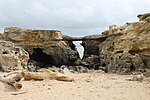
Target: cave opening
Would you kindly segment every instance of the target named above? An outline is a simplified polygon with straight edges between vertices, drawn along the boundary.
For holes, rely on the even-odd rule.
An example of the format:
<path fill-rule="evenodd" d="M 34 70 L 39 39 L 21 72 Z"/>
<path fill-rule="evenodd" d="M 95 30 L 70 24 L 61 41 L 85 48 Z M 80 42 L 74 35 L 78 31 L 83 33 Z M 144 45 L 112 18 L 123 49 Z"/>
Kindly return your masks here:
<path fill-rule="evenodd" d="M 41 48 L 33 48 L 33 52 L 30 56 L 31 61 L 35 61 L 33 62 L 37 64 L 35 65 L 38 65 L 38 67 L 43 67 L 50 66 L 54 64 L 53 60 L 51 56 L 46 54 L 46 52 L 45 54 Z"/>

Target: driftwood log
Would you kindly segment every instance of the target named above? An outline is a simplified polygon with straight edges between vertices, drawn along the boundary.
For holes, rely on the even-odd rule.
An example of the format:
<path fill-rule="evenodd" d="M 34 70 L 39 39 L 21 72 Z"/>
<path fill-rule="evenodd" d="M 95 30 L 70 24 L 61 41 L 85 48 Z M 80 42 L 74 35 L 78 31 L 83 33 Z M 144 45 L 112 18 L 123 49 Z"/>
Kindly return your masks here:
<path fill-rule="evenodd" d="M 10 76 L 9 73 L 6 77 L 4 74 L 4 76 L 0 76 L 0 81 L 7 83 L 13 86 L 17 89 L 18 89 L 22 88 L 22 84 L 20 82 L 24 75 L 24 74 L 20 72 L 21 73 L 14 74 Z"/>
<path fill-rule="evenodd" d="M 62 74 L 58 72 L 53 72 L 49 70 L 43 70 L 45 71 L 37 72 L 11 72 L 6 75 L 2 76 L 0 76 L 0 81 L 10 84 L 13 86 L 14 86 L 15 89 L 20 89 L 22 88 L 22 84 L 20 82 L 22 79 L 27 80 L 46 80 L 44 79 L 50 80 L 54 80 L 63 81 L 70 82 L 74 81 L 74 78 L 73 78 L 69 76 L 64 75 L 66 74 Z"/>
<path fill-rule="evenodd" d="M 60 72 L 55 72 L 48 70 L 43 70 L 45 71 L 37 72 L 23 72 L 24 76 L 24 80 L 44 80 L 45 79 L 52 80 L 65 81 L 70 82 L 74 81 L 74 78 L 71 77 L 64 74 L 58 73 Z"/>

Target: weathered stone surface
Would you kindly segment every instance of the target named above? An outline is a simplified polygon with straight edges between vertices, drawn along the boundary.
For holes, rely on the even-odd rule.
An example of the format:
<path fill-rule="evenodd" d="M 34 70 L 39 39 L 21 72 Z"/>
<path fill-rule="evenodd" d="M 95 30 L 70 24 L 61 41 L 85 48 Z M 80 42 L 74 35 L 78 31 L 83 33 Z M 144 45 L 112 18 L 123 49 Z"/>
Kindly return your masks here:
<path fill-rule="evenodd" d="M 13 27 L 9 27 L 11 28 L 5 28 L 4 31 L 4 36 L 5 40 L 10 41 L 11 41 L 20 45 L 36 46 L 41 46 L 51 44 L 53 44 L 54 41 L 51 41 L 57 39 L 62 39 L 62 35 L 61 31 L 55 30 L 40 30 L 28 29 Z"/>
<path fill-rule="evenodd" d="M 3 40 L 4 38 L 2 33 L 0 33 L 0 40 Z"/>
<path fill-rule="evenodd" d="M 132 71 L 136 71 L 140 69 L 148 68 L 149 70 L 150 66 L 150 23 L 145 21 L 139 21 L 141 22 L 127 23 L 122 26 L 116 26 L 110 27 L 110 29 L 109 30 L 104 32 L 103 34 L 108 35 L 108 37 L 104 42 L 100 43 L 99 48 L 101 64 L 101 66 L 106 67 L 108 72 L 123 73 L 127 73 Z"/>
<path fill-rule="evenodd" d="M 74 44 L 73 43 L 73 38 L 69 36 L 65 35 L 63 35 L 64 42 L 68 45 L 69 45 L 69 46 L 72 50 L 76 50 L 76 48 Z"/>
<path fill-rule="evenodd" d="M 84 57 L 83 58 L 87 57 L 85 56 L 95 55 L 99 55 L 99 43 L 100 43 L 106 39 L 108 37 L 104 37 L 102 38 L 94 40 L 96 39 L 91 40 L 93 39 L 85 40 L 83 40 L 81 45 L 84 47 Z M 101 35 L 90 35 L 92 36 L 87 36 L 82 39 L 87 38 L 94 38 L 101 37 Z"/>
<path fill-rule="evenodd" d="M 92 55 L 85 57 L 82 59 L 82 63 L 84 62 L 88 63 L 86 64 L 88 65 L 80 64 L 90 69 L 94 69 L 98 70 L 100 66 L 100 60 L 99 56 L 95 55 Z"/>
<path fill-rule="evenodd" d="M 87 39 L 83 40 L 82 44 L 84 48 L 84 52 L 83 61 L 89 64 L 88 65 L 87 67 L 89 67 L 89 66 L 94 68 L 94 65 L 96 65 L 96 69 L 102 69 L 106 71 L 107 72 L 119 73 L 120 74 L 130 73 L 133 71 L 145 71 L 145 69 L 150 69 L 150 27 L 149 18 L 150 14 L 148 13 L 149 14 L 144 14 L 137 16 L 141 19 L 140 20 L 139 22 L 127 23 L 122 26 L 113 25 L 108 28 L 110 29 L 103 32 L 102 31 L 102 35 L 98 35 L 86 36 L 86 38 L 90 38 L 89 40 Z M 100 37 L 102 38 L 97 38 Z"/>
<path fill-rule="evenodd" d="M 105 40 L 106 40 L 107 37 L 103 36 L 105 37 L 101 37 L 101 35 L 89 35 L 91 36 L 87 36 L 83 38 L 85 40 L 83 40 L 81 45 L 84 47 L 84 53 L 83 57 L 82 62 L 86 62 L 87 63 L 86 66 L 87 67 L 91 69 L 95 68 L 93 69 L 99 69 L 100 64 L 99 51 L 99 44 Z M 82 63 L 81 65 L 83 65 Z"/>
<path fill-rule="evenodd" d="M 66 44 L 68 43 L 61 40 L 63 39 L 61 31 L 55 30 L 41 30 L 25 29 L 13 27 L 9 28 L 6 28 L 4 31 L 4 39 L 8 41 L 11 41 L 16 44 L 22 47 L 27 51 L 28 51 L 30 55 L 30 59 L 33 60 L 37 61 L 43 64 L 41 67 L 44 67 L 48 65 L 54 65 L 58 66 L 65 65 L 70 65 L 74 64 L 74 63 L 79 57 L 78 52 L 73 48 L 70 45 Z"/>
<path fill-rule="evenodd" d="M 13 45 L 13 43 L 0 40 L 0 70 L 3 71 L 7 71 L 18 70 L 22 70 L 27 68 L 27 63 L 29 58 L 29 54 L 22 48 L 17 46 L 16 47 L 14 43 Z"/>
<path fill-rule="evenodd" d="M 139 21 L 143 21 L 150 22 L 150 13 L 145 13 L 147 14 L 141 14 L 137 16 L 139 19 Z"/>

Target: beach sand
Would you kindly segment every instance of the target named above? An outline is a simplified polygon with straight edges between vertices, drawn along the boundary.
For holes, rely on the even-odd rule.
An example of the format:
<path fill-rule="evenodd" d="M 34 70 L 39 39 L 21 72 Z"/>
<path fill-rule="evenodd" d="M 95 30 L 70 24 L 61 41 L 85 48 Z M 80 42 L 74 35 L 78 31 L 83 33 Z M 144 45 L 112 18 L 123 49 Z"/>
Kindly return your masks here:
<path fill-rule="evenodd" d="M 0 82 L 0 100 L 150 100 L 150 82 L 148 79 L 141 82 L 135 81 L 127 81 L 126 79 L 133 76 L 129 75 L 123 75 L 109 74 L 98 72 L 93 72 L 91 73 L 72 74 L 72 75 L 75 79 L 75 81 L 73 82 L 66 82 L 53 80 L 33 81 L 23 81 L 21 82 L 23 86 L 22 89 L 16 91 L 10 86 L 5 83 Z M 0 73 L 1 76 L 4 73 Z"/>

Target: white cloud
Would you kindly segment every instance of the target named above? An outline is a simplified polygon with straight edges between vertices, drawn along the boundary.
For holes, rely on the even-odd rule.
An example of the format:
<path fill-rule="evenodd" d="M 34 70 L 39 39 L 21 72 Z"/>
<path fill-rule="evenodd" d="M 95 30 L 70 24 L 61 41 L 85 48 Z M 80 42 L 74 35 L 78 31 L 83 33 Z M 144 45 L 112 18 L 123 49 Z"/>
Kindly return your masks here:
<path fill-rule="evenodd" d="M 140 13 L 144 13 L 149 12 L 150 6 L 150 0 L 97 0 L 0 0 L 0 28 L 3 29 L 4 27 L 13 26 L 32 28 L 53 29 L 57 29 L 61 30 L 66 34 L 75 36 L 86 35 L 94 33 L 98 33 L 105 30 L 110 24 L 122 24 L 126 22 L 127 21 L 134 21 L 139 20 L 135 17 Z"/>

